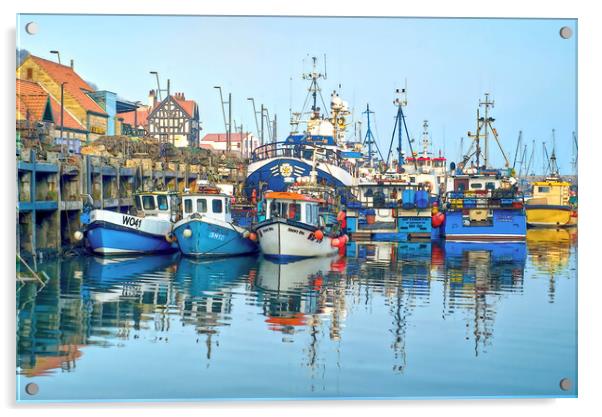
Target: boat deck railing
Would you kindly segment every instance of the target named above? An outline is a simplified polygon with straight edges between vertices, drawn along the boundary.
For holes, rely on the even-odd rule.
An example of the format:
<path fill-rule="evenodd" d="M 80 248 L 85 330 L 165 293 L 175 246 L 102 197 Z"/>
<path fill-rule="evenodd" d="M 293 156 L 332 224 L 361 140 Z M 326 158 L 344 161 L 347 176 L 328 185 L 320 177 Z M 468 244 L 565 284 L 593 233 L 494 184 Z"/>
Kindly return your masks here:
<path fill-rule="evenodd" d="M 314 156 L 314 152 L 316 152 L 316 161 L 335 165 L 349 171 L 349 168 L 345 162 L 340 156 L 339 152 L 332 149 L 325 148 L 307 144 L 295 144 L 284 142 L 274 142 L 257 147 L 252 153 L 250 158 L 251 162 L 255 162 L 273 158 L 282 157 L 305 159 L 311 161 Z"/>

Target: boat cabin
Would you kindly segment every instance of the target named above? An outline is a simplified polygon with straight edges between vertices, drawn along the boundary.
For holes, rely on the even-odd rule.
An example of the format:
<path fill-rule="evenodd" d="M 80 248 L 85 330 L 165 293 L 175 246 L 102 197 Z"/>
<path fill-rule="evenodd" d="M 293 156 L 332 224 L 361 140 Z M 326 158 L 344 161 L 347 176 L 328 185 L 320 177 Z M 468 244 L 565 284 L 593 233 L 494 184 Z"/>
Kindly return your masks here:
<path fill-rule="evenodd" d="M 569 204 L 571 183 L 569 182 L 561 181 L 557 179 L 547 179 L 544 181 L 533 182 L 533 186 L 532 199 L 529 200 L 529 204 L 559 205 L 564 206 L 568 206 Z"/>
<path fill-rule="evenodd" d="M 161 191 L 163 192 L 147 192 L 139 193 L 134 196 L 134 202 L 137 214 L 142 217 L 147 216 L 151 216 L 173 220 L 177 212 L 178 202 L 178 194 L 174 192 Z"/>
<path fill-rule="evenodd" d="M 504 188 L 505 187 L 510 185 L 507 181 L 503 181 L 501 178 L 494 176 L 477 176 L 461 175 L 459 176 L 455 176 L 448 178 L 447 190 L 460 193 L 467 192 L 486 192 Z"/>
<path fill-rule="evenodd" d="M 198 193 L 184 194 L 182 197 L 182 217 L 187 218 L 193 215 L 201 215 L 208 218 L 230 223 L 232 222 L 231 207 L 231 198 L 229 195 L 221 193 L 208 193 L 200 192 Z"/>
<path fill-rule="evenodd" d="M 302 194 L 287 192 L 272 192 L 266 194 L 267 205 L 266 210 L 266 219 L 281 218 L 316 226 L 322 225 L 322 221 L 319 214 L 319 206 L 322 200 L 312 198 Z"/>

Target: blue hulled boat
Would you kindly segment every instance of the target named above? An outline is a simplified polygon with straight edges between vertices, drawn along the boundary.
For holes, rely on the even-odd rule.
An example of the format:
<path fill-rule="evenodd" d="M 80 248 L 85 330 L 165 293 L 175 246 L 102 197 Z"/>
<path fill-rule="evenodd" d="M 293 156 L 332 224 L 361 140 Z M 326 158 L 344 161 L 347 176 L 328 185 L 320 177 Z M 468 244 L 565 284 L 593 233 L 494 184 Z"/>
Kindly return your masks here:
<path fill-rule="evenodd" d="M 448 192 L 444 197 L 445 218 L 443 228 L 443 233 L 446 240 L 455 240 L 468 241 L 475 240 L 510 241 L 525 240 L 527 227 L 523 195 L 515 189 L 509 178 L 500 178 L 500 174 L 490 174 L 460 175 L 450 179 L 454 185 L 454 191 Z"/>
<path fill-rule="evenodd" d="M 242 227 L 235 225 L 232 220 L 230 196 L 222 193 L 215 187 L 204 184 L 196 191 L 182 196 L 182 219 L 173 225 L 173 234 L 183 255 L 199 257 L 224 256 L 233 256 L 254 253 L 258 251 L 258 245 L 254 239 L 255 234 Z"/>
<path fill-rule="evenodd" d="M 177 250 L 177 246 L 167 238 L 171 230 L 171 223 L 175 218 L 178 201 L 177 194 L 172 192 L 147 192 L 134 195 L 135 207 L 134 214 L 127 214 L 101 209 L 92 209 L 90 205 L 82 214 L 81 221 L 84 230 L 76 233 L 76 237 L 84 238 L 86 247 L 94 253 L 102 255 L 123 255 L 173 252 Z"/>
<path fill-rule="evenodd" d="M 518 184 L 508 159 L 501 146 L 496 129 L 492 127 L 493 118 L 488 115 L 494 103 L 486 93 L 485 100 L 478 104 L 484 108 L 484 118 L 477 109 L 477 131 L 473 134 L 469 132 L 469 136 L 473 139 L 469 152 L 457 166 L 451 164 L 451 171 L 446 184 L 446 193 L 443 197 L 445 216 L 443 227 L 443 234 L 446 240 L 473 241 L 471 240 L 510 241 L 525 240 L 527 228 L 523 194 L 518 190 Z M 489 154 L 489 135 L 493 136 L 505 161 L 505 169 L 494 169 L 490 167 Z"/>
<path fill-rule="evenodd" d="M 362 158 L 362 154 L 345 140 L 346 118 L 350 113 L 347 103 L 341 99 L 336 91 L 331 94 L 330 114 L 323 116 L 317 100 L 321 95 L 318 80 L 326 77 L 316 70 L 316 58 L 314 58 L 314 66 L 312 71 L 304 75 L 304 79 L 309 80 L 310 84 L 304 106 L 312 102 L 311 109 L 302 108 L 300 112 L 295 112 L 291 121 L 292 133 L 283 141 L 276 141 L 259 146 L 252 153 L 248 167 L 244 190 L 248 198 L 268 190 L 278 192 L 285 192 L 288 186 L 296 182 L 296 178 L 309 176 L 313 169 L 312 159 L 316 153 L 318 163 L 315 169 L 317 176 L 317 182 L 341 190 L 352 185 L 357 160 Z M 299 128 L 300 123 L 306 125 L 303 130 Z"/>

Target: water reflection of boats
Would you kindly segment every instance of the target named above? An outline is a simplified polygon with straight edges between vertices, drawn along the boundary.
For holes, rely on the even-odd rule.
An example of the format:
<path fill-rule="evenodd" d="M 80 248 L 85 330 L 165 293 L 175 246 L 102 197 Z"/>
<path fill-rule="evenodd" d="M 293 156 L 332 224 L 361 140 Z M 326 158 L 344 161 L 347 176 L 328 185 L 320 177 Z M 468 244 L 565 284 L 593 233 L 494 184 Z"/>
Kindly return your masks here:
<path fill-rule="evenodd" d="M 294 332 L 295 327 L 304 325 L 308 323 L 308 315 L 317 313 L 319 309 L 315 295 L 315 291 L 319 291 L 325 280 L 333 262 L 333 258 L 319 257 L 287 263 L 279 263 L 264 258 L 260 261 L 255 285 L 259 292 L 259 298 L 263 301 L 264 313 L 267 317 L 266 321 L 271 329 L 290 333 Z"/>
<path fill-rule="evenodd" d="M 492 342 L 495 318 L 498 310 L 497 305 L 506 293 L 518 292 L 522 291 L 527 254 L 525 242 L 507 242 L 503 243 L 481 242 L 459 242 L 448 241 L 444 242 L 445 266 L 444 315 L 450 315 L 460 311 L 472 311 L 465 327 L 473 334 L 475 355 L 485 352 Z"/>
<path fill-rule="evenodd" d="M 111 284 L 136 279 L 148 272 L 163 270 L 170 270 L 175 269 L 178 257 L 177 253 L 169 255 L 158 255 L 127 257 L 86 257 L 83 272 L 83 276 L 95 284 Z"/>
<path fill-rule="evenodd" d="M 572 252 L 575 248 L 577 244 L 577 228 L 561 228 L 557 229 L 535 228 L 528 230 L 527 235 L 528 254 L 533 265 L 540 274 L 535 274 L 534 278 L 541 274 L 541 278 L 549 280 L 548 295 L 550 302 L 554 302 L 556 289 L 556 277 L 569 267 Z"/>
<path fill-rule="evenodd" d="M 249 256 L 241 256 L 225 258 L 211 259 L 180 258 L 175 276 L 175 280 L 178 285 L 186 287 L 186 293 L 193 298 L 207 296 L 223 289 L 231 285 L 242 277 L 247 276 L 253 273 L 257 262 L 257 257 L 253 255 Z"/>

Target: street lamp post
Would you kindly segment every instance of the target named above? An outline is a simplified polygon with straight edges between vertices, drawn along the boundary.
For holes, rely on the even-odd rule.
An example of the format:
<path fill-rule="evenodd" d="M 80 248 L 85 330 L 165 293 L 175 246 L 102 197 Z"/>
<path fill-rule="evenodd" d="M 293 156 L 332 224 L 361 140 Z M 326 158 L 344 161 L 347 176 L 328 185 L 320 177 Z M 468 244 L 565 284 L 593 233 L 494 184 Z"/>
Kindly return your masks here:
<path fill-rule="evenodd" d="M 136 109 L 135 107 L 134 114 L 134 126 L 137 131 L 138 127 L 138 124 L 137 111 L 141 102 L 139 101 L 135 101 L 137 102 L 134 102 Z"/>
<path fill-rule="evenodd" d="M 61 145 L 61 149 L 64 149 L 64 140 L 63 136 L 64 128 L 64 85 L 68 83 L 67 82 L 63 82 L 61 83 L 60 104 L 60 133 Z M 68 146 L 67 153 L 69 153 L 69 148 Z"/>
<path fill-rule="evenodd" d="M 232 97 L 230 92 L 228 96 L 228 102 L 224 101 L 223 96 L 222 90 L 221 86 L 214 86 L 214 88 L 219 90 L 220 98 L 222 109 L 223 118 L 226 131 L 226 151 L 230 153 L 231 147 L 231 115 L 232 111 L 231 107 Z M 226 120 L 225 110 L 224 105 L 227 103 L 228 105 L 228 120 Z"/>
<path fill-rule="evenodd" d="M 162 97 L 161 93 L 162 91 L 160 87 L 159 75 L 157 71 L 151 71 L 149 72 L 151 75 L 155 75 L 157 84 L 157 91 L 159 96 L 159 100 L 160 102 L 162 101 Z"/>
<path fill-rule="evenodd" d="M 58 50 L 51 50 L 50 53 L 52 54 L 56 54 L 58 58 L 58 63 L 61 64 L 60 53 Z"/>
<path fill-rule="evenodd" d="M 250 97 L 246 99 L 250 101 L 251 101 L 253 106 L 253 111 L 256 127 L 256 132 L 259 137 L 260 132 L 259 131 L 259 124 L 257 119 L 257 115 L 258 113 L 256 109 L 255 102 L 254 98 Z"/>

